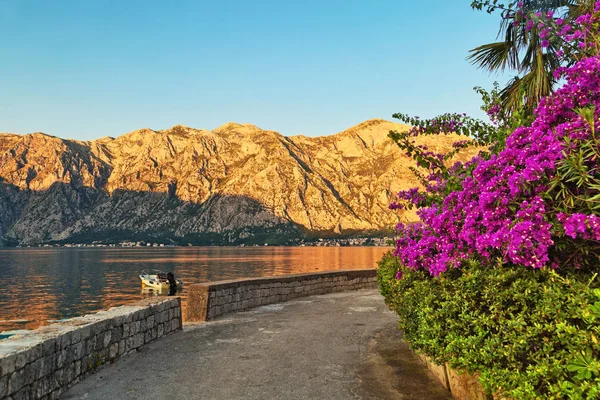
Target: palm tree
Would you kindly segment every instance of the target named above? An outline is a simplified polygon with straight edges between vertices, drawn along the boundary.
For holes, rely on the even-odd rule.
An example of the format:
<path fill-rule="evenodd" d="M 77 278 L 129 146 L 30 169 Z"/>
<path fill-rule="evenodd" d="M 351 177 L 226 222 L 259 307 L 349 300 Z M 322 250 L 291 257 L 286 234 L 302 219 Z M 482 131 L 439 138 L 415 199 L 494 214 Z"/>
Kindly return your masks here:
<path fill-rule="evenodd" d="M 480 10 L 485 8 L 489 12 L 501 10 L 502 18 L 497 39 L 503 39 L 496 42 L 483 45 L 471 50 L 467 59 L 480 68 L 493 72 L 504 72 L 508 70 L 517 72 L 516 76 L 510 80 L 500 94 L 501 107 L 510 114 L 517 110 L 522 109 L 527 113 L 531 113 L 541 98 L 550 94 L 557 82 L 553 75 L 553 71 L 561 65 L 561 59 L 557 54 L 559 47 L 558 43 L 551 41 L 548 47 L 543 48 L 539 30 L 535 25 L 532 29 L 527 29 L 526 23 L 514 7 L 516 1 L 507 7 L 495 6 L 493 1 L 473 1 L 472 8 Z M 524 0 L 523 11 L 527 14 L 532 12 L 552 10 L 564 18 L 572 18 L 588 11 L 594 5 L 592 0 Z"/>

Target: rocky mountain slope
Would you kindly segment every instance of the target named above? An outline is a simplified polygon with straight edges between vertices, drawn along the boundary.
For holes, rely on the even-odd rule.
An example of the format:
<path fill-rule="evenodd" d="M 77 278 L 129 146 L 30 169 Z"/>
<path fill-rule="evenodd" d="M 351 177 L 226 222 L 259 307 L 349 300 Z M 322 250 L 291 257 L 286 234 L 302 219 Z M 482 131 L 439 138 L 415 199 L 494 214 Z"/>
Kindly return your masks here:
<path fill-rule="evenodd" d="M 0 134 L 0 243 L 32 244 L 55 241 L 89 242 L 93 240 L 165 240 L 180 243 L 233 243 L 283 239 L 304 234 L 342 234 L 360 231 L 386 231 L 397 221 L 398 215 L 387 210 L 397 191 L 417 185 L 408 167 L 413 164 L 386 135 L 391 130 L 406 130 L 406 126 L 382 120 L 370 120 L 337 134 L 323 137 L 287 136 L 246 124 L 229 123 L 211 131 L 178 126 L 162 131 L 141 129 L 113 139 L 109 137 L 87 142 L 65 140 L 40 133 L 23 135 Z M 447 151 L 457 136 L 419 138 L 434 151 Z"/>

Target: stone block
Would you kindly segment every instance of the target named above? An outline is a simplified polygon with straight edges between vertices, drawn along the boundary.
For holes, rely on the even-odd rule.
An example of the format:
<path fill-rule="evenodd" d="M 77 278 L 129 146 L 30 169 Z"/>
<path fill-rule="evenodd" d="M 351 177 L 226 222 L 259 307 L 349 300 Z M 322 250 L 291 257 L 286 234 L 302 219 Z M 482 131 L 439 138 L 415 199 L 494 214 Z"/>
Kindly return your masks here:
<path fill-rule="evenodd" d="M 152 341 L 152 330 L 147 330 L 144 334 L 144 343 L 148 343 Z"/>
<path fill-rule="evenodd" d="M 64 380 L 65 384 L 66 384 L 70 383 L 73 379 L 75 375 L 74 372 L 75 372 L 75 368 L 74 363 L 70 363 L 65 366 L 64 371 Z"/>
<path fill-rule="evenodd" d="M 485 400 L 488 398 L 482 388 L 479 382 L 478 375 L 470 375 L 465 373 L 461 373 L 447 366 L 447 373 L 450 390 L 454 398 L 462 400 Z"/>
<path fill-rule="evenodd" d="M 118 327 L 114 327 L 111 331 L 111 342 L 116 343 L 118 343 L 121 339 L 123 336 L 123 327 L 121 326 L 116 326 Z"/>
<path fill-rule="evenodd" d="M 1 374 L 0 376 L 4 376 L 9 374 L 15 371 L 16 367 L 16 358 L 17 358 L 16 354 L 10 354 L 12 355 L 3 356 L 0 360 L 0 368 Z"/>
<path fill-rule="evenodd" d="M 125 338 L 129 337 L 130 335 L 130 323 L 124 323 L 122 329 L 122 337 Z"/>
<path fill-rule="evenodd" d="M 74 348 L 73 355 L 73 359 L 75 360 L 79 360 L 85 356 L 86 354 L 87 347 L 85 342 L 83 341 L 82 341 L 72 346 L 73 350 Z"/>
<path fill-rule="evenodd" d="M 8 396 L 8 384 L 9 376 L 8 374 L 1 377 L 0 378 L 0 399 L 2 399 Z"/>
<path fill-rule="evenodd" d="M 27 350 L 23 350 L 16 353 L 15 362 L 15 371 L 18 370 L 22 369 L 29 361 L 30 356 L 28 348 Z"/>
<path fill-rule="evenodd" d="M 25 370 L 24 368 L 14 372 L 10 375 L 8 381 L 7 390 L 8 396 L 18 392 L 23 386 L 24 378 L 25 374 Z"/>
<path fill-rule="evenodd" d="M 144 333 L 141 332 L 134 336 L 134 348 L 136 348 L 136 349 L 144 345 Z"/>
<path fill-rule="evenodd" d="M 81 368 L 82 362 L 79 360 L 75 362 L 74 365 L 75 376 L 78 377 L 81 375 Z"/>
<path fill-rule="evenodd" d="M 113 326 L 114 327 L 122 326 L 125 320 L 124 315 L 117 315 L 112 318 Z"/>
<path fill-rule="evenodd" d="M 128 313 L 124 315 L 124 324 L 129 324 L 133 321 L 134 313 L 135 312 L 128 312 Z"/>
<path fill-rule="evenodd" d="M 146 319 L 150 314 L 150 310 L 147 308 L 143 308 L 143 309 L 139 311 L 139 316 L 138 320 L 140 320 L 141 321 Z"/>
<path fill-rule="evenodd" d="M 118 356 L 125 354 L 126 350 L 126 340 L 124 339 L 123 338 L 120 342 L 119 340 Z"/>
<path fill-rule="evenodd" d="M 139 318 L 139 314 L 137 309 L 131 312 L 131 320 L 127 322 L 131 323 L 135 323 Z"/>
<path fill-rule="evenodd" d="M 80 367 L 81 371 L 81 375 L 83 376 L 87 375 L 88 371 L 88 368 L 87 357 L 86 357 L 81 360 L 80 361 L 81 365 Z"/>
<path fill-rule="evenodd" d="M 155 321 L 155 317 L 154 315 L 150 315 L 146 320 L 146 325 L 148 329 L 150 329 L 154 327 Z"/>
<path fill-rule="evenodd" d="M 204 321 L 208 319 L 212 319 L 215 315 L 214 308 L 212 308 L 208 310 L 206 316 L 201 320 Z"/>
<path fill-rule="evenodd" d="M 135 349 L 135 336 L 132 336 L 126 339 L 125 338 L 126 343 L 125 347 L 125 351 L 126 353 L 134 349 Z"/>
<path fill-rule="evenodd" d="M 130 337 L 134 335 L 135 335 L 135 321 L 134 321 L 127 323 L 128 327 L 128 333 L 126 337 Z"/>
<path fill-rule="evenodd" d="M 103 341 L 103 347 L 106 348 L 108 347 L 111 342 L 112 334 L 112 330 L 107 330 L 106 332 L 105 330 Z"/>
<path fill-rule="evenodd" d="M 35 398 L 39 399 L 43 398 L 53 389 L 49 377 L 45 377 L 38 380 L 33 383 L 31 387 L 30 395 Z M 2 398 L 1 393 L 0 394 L 0 398 Z"/>
<path fill-rule="evenodd" d="M 97 339 L 97 335 L 96 337 L 95 335 L 90 337 L 86 340 L 86 354 L 88 355 L 95 351 Z"/>
<path fill-rule="evenodd" d="M 177 330 L 181 328 L 180 324 L 180 320 L 179 319 L 175 319 L 171 321 L 172 329 L 173 331 Z"/>
<path fill-rule="evenodd" d="M 105 320 L 100 320 L 90 325 L 91 333 L 92 335 L 96 335 L 100 334 L 106 330 L 107 326 L 107 321 Z"/>
<path fill-rule="evenodd" d="M 91 328 L 88 326 L 84 326 L 80 328 L 79 327 L 80 338 L 81 336 L 81 341 L 88 339 L 91 335 Z"/>
<path fill-rule="evenodd" d="M 55 350 L 59 351 L 63 349 L 66 349 L 71 343 L 71 339 L 72 333 L 70 332 L 65 332 L 56 338 L 57 345 L 57 349 Z"/>
<path fill-rule="evenodd" d="M 160 317 L 159 320 L 162 324 L 163 323 L 167 321 L 168 321 L 168 310 L 160 313 Z"/>
<path fill-rule="evenodd" d="M 54 359 L 55 361 L 55 365 L 54 369 L 61 369 L 66 364 L 67 356 L 67 351 L 63 350 L 59 352 L 55 353 Z"/>
<path fill-rule="evenodd" d="M 29 400 L 30 398 L 30 388 L 29 386 L 25 386 L 18 392 L 12 395 L 12 399 L 15 400 Z"/>
<path fill-rule="evenodd" d="M 81 341 L 81 332 L 79 329 L 75 329 L 72 333 L 72 335 L 71 344 L 75 344 Z"/>
<path fill-rule="evenodd" d="M 109 348 L 109 357 L 111 360 L 116 358 L 118 354 L 119 344 L 120 343 L 112 343 Z"/>
<path fill-rule="evenodd" d="M 96 336 L 96 344 L 94 350 L 95 352 L 102 351 L 100 350 L 104 348 L 104 333 L 101 333 Z"/>
<path fill-rule="evenodd" d="M 42 343 L 42 356 L 45 356 L 56 353 L 56 338 L 51 338 L 44 340 Z"/>
<path fill-rule="evenodd" d="M 164 334 L 164 326 L 162 323 L 158 325 L 157 330 L 157 337 L 162 337 Z"/>
<path fill-rule="evenodd" d="M 28 355 L 28 358 L 27 363 L 30 363 L 42 357 L 43 353 L 43 350 L 42 343 L 38 343 L 38 344 L 32 347 L 27 351 Z"/>

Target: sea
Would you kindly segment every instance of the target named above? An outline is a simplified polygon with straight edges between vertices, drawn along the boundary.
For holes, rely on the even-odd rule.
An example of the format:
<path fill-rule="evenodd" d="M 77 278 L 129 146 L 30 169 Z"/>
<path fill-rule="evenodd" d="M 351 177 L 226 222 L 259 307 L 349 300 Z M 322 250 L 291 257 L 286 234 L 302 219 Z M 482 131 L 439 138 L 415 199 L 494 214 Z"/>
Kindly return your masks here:
<path fill-rule="evenodd" d="M 186 247 L 118 248 L 0 248 L 0 332 L 35 328 L 57 321 L 83 315 L 134 302 L 156 293 L 142 289 L 139 275 L 144 269 L 152 270 L 173 271 L 184 283 L 184 289 L 180 294 L 184 303 L 189 285 L 197 283 L 245 278 L 266 277 L 291 274 L 350 269 L 376 268 L 377 262 L 391 248 L 383 247 L 282 247 L 263 246 L 259 247 Z"/>

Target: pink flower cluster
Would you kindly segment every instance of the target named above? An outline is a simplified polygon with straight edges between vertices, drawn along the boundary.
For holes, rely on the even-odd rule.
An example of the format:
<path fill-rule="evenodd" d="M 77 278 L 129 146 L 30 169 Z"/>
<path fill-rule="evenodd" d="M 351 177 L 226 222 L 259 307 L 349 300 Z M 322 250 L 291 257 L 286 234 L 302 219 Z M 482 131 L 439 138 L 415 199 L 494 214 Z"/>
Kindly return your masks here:
<path fill-rule="evenodd" d="M 596 215 L 589 215 L 578 213 L 574 213 L 570 215 L 562 213 L 557 214 L 558 219 L 562 224 L 566 235 L 574 239 L 581 237 L 586 239 L 600 241 L 600 216 Z"/>
<path fill-rule="evenodd" d="M 597 46 L 596 40 L 597 29 L 594 28 L 600 21 L 598 14 L 600 11 L 600 1 L 594 2 L 594 9 L 593 13 L 579 16 L 573 21 L 573 25 L 565 22 L 564 18 L 555 17 L 553 10 L 545 13 L 539 12 L 528 15 L 524 9 L 523 3 L 519 3 L 515 18 L 513 24 L 517 27 L 520 23 L 525 22 L 527 31 L 529 31 L 537 27 L 541 41 L 541 47 L 546 48 L 550 46 L 553 38 L 561 39 L 554 44 L 557 48 L 556 55 L 562 58 L 566 49 L 573 57 L 573 53 L 580 52 L 587 53 L 594 50 Z"/>
<path fill-rule="evenodd" d="M 505 262 L 536 268 L 559 265 L 553 253 L 557 238 L 577 240 L 600 240 L 600 216 L 573 211 L 566 213 L 557 209 L 550 196 L 550 182 L 557 174 L 557 165 L 567 156 L 578 149 L 578 143 L 592 138 L 592 130 L 588 122 L 575 110 L 584 106 L 595 110 L 594 123 L 598 120 L 600 109 L 600 56 L 583 59 L 571 68 L 560 70 L 567 83 L 552 95 L 542 100 L 536 111 L 536 117 L 531 126 L 519 127 L 508 137 L 505 149 L 487 159 L 477 157 L 465 166 L 461 164 L 450 169 L 453 182 L 460 181 L 462 188 L 451 192 L 440 203 L 419 209 L 420 223 L 397 226 L 398 235 L 395 253 L 407 267 L 425 269 L 435 276 L 451 268 L 459 267 L 464 260 L 475 257 L 484 260 L 501 259 Z M 423 194 L 414 189 L 399 194 L 400 199 L 418 206 L 422 205 Z M 427 188 L 430 193 L 443 190 L 445 181 Z M 392 208 L 400 207 L 396 203 Z"/>

